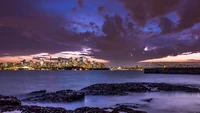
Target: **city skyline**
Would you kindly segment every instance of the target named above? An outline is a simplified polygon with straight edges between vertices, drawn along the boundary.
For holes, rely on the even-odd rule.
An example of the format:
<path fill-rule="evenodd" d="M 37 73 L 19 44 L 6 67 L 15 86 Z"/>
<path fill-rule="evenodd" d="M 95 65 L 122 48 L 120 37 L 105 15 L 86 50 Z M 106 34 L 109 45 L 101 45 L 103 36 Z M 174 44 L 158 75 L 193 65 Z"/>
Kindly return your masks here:
<path fill-rule="evenodd" d="M 84 57 L 94 61 L 105 63 L 108 66 L 131 66 L 136 64 L 139 62 L 200 62 L 199 52 L 200 38 L 200 23 L 199 15 L 200 13 L 200 0 L 117 0 L 43 0 L 39 1 L 31 0 L 0 0 L 0 37 L 1 41 L 0 48 L 0 62 L 18 62 L 25 58 L 28 60 L 37 60 L 41 58 L 49 58 L 49 56 L 56 58 Z"/>
<path fill-rule="evenodd" d="M 93 61 L 89 61 L 87 58 L 81 57 L 75 58 L 71 57 L 67 59 L 59 58 L 61 57 L 56 58 L 52 58 L 51 55 L 49 59 L 46 59 L 42 58 L 38 59 L 39 61 L 28 60 L 24 59 L 19 62 L 11 62 L 1 63 L 0 61 L 0 70 L 93 70 L 97 69 L 102 70 L 104 69 L 105 70 L 109 68 L 106 68 L 104 63 L 100 62 Z"/>

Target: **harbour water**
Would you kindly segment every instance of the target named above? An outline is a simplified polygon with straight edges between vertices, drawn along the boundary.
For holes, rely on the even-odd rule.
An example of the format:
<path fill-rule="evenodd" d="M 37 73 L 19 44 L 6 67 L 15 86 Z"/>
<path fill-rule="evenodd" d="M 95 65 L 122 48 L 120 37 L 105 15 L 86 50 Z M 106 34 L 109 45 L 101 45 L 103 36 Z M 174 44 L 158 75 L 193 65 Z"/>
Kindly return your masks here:
<path fill-rule="evenodd" d="M 7 95 L 13 95 L 19 98 L 23 98 L 27 93 L 34 91 L 46 89 L 49 92 L 67 89 L 79 90 L 83 87 L 98 83 L 112 83 L 135 82 L 153 82 L 158 83 L 165 82 L 163 83 L 182 84 L 189 84 L 194 85 L 198 87 L 200 86 L 200 75 L 166 74 L 145 74 L 141 71 L 0 71 L 0 94 Z M 80 107 L 86 106 L 93 107 L 111 107 L 119 103 L 130 103 L 139 104 L 139 109 L 145 110 L 149 113 L 193 113 L 200 112 L 200 94 L 196 93 L 171 92 L 152 92 L 150 93 L 133 93 L 127 96 L 86 96 L 84 100 L 76 102 L 68 103 L 40 103 L 24 102 L 21 104 L 28 105 L 53 106 L 56 107 L 63 107 L 67 109 L 74 109 Z M 147 98 L 153 98 L 153 101 L 149 103 L 141 100 Z"/>

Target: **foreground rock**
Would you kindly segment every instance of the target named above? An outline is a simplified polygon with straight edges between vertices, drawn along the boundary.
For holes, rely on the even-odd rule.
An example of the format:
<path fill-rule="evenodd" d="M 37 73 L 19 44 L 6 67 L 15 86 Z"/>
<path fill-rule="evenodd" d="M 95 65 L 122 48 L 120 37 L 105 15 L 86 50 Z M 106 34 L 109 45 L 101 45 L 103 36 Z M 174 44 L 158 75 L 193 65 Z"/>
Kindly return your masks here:
<path fill-rule="evenodd" d="M 40 90 L 38 91 L 34 91 L 30 93 L 29 94 L 29 95 L 33 95 L 44 94 L 46 93 L 46 90 Z"/>
<path fill-rule="evenodd" d="M 86 94 L 91 95 L 127 95 L 129 91 L 130 92 L 145 92 L 150 90 L 142 84 L 138 83 L 117 83 L 115 84 L 96 84 L 83 88 L 82 91 L 84 91 Z"/>
<path fill-rule="evenodd" d="M 130 93 L 128 92 L 150 92 L 167 91 L 175 91 L 192 92 L 200 92 L 200 90 L 197 88 L 189 86 L 183 85 L 175 85 L 163 83 L 120 83 L 108 84 L 104 83 L 106 84 L 96 84 L 83 88 L 82 91 L 83 91 L 88 95 L 126 95 Z"/>
<path fill-rule="evenodd" d="M 70 112 L 73 113 L 111 113 L 109 112 L 104 110 L 97 107 L 80 107 L 82 108 L 78 108 L 73 111 Z M 71 111 L 69 111 L 67 111 L 69 112 Z"/>
<path fill-rule="evenodd" d="M 149 102 L 150 102 L 154 99 L 153 98 L 149 98 L 147 99 L 142 99 L 142 101 Z"/>
<path fill-rule="evenodd" d="M 139 104 L 127 103 L 120 103 L 122 104 L 118 104 L 114 105 L 117 107 L 121 107 L 124 108 L 122 107 L 134 109 L 139 108 L 138 105 Z"/>
<path fill-rule="evenodd" d="M 19 100 L 15 97 L 11 96 L 6 96 L 0 95 L 0 106 L 4 106 L 8 105 L 17 106 L 21 105 L 21 101 Z"/>
<path fill-rule="evenodd" d="M 89 108 L 91 107 L 86 107 L 78 108 L 75 110 L 71 112 L 73 113 L 123 113 L 121 112 L 130 113 L 146 113 L 148 112 L 136 110 L 123 106 L 124 107 L 120 106 L 119 107 L 113 108 L 105 108 L 101 109 L 97 107 L 95 108 L 96 107 Z"/>
<path fill-rule="evenodd" d="M 125 113 L 123 112 L 128 113 L 148 113 L 144 111 L 134 110 L 130 108 L 124 107 L 118 107 L 114 108 L 115 109 L 111 112 L 114 113 L 123 113 L 121 112 Z"/>
<path fill-rule="evenodd" d="M 120 107 L 112 108 L 112 110 L 111 111 L 107 111 L 104 109 L 103 109 L 96 107 L 84 107 L 78 108 L 74 110 L 67 110 L 63 108 L 47 107 L 31 106 L 5 106 L 0 108 L 0 112 L 5 112 L 18 111 L 24 113 L 118 113 L 122 112 L 131 113 L 145 113 L 147 112 L 136 110 L 135 110 L 128 108 L 124 107 Z"/>
<path fill-rule="evenodd" d="M 32 106 L 5 106 L 1 108 L 1 112 L 6 112 L 17 111 L 21 111 L 23 113 L 68 113 L 66 112 L 68 111 L 63 108 L 46 107 Z"/>
<path fill-rule="evenodd" d="M 59 91 L 51 93 L 47 93 L 40 96 L 31 97 L 29 98 L 23 100 L 25 101 L 33 101 L 48 102 L 71 102 L 84 99 L 85 95 L 84 92 L 75 91 L 71 90 L 62 90 L 60 91 Z"/>

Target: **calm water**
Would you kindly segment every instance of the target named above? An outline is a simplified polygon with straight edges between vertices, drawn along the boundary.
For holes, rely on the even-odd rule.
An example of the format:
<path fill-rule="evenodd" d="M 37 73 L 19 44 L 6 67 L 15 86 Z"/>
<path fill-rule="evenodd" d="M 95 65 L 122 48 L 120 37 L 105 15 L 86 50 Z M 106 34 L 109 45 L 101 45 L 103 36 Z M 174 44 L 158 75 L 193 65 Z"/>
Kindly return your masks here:
<path fill-rule="evenodd" d="M 19 97 L 32 91 L 40 90 L 45 89 L 49 92 L 54 91 L 66 89 L 71 89 L 78 90 L 86 86 L 97 83 L 109 83 L 132 82 L 161 82 L 177 84 L 191 84 L 195 85 L 200 86 L 200 75 L 176 75 L 154 74 L 145 74 L 141 71 L 0 71 L 0 94 L 9 95 L 14 95 Z M 78 107 L 86 106 L 95 107 L 111 107 L 118 103 L 133 103 L 140 104 L 140 109 L 145 110 L 150 113 L 191 113 L 200 112 L 200 94 L 183 93 L 173 92 L 169 93 L 163 92 L 156 92 L 154 93 L 134 93 L 128 96 L 86 96 L 85 100 L 79 102 L 65 103 L 22 103 L 24 104 L 33 105 L 50 106 L 63 107 L 67 109 L 74 109 Z M 153 101 L 151 103 L 147 103 L 140 100 L 145 99 L 146 98 L 153 98 Z"/>

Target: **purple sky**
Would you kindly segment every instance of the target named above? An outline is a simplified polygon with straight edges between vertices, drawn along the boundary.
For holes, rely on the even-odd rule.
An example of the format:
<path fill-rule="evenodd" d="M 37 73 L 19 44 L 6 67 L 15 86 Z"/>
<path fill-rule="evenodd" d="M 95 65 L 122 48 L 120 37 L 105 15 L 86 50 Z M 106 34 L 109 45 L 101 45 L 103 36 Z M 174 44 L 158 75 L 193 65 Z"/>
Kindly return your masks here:
<path fill-rule="evenodd" d="M 195 53 L 198 54 L 200 46 L 200 23 L 200 0 L 0 0 L 0 37 L 1 41 L 0 46 L 0 61 L 13 61 L 13 59 L 23 59 L 22 57 L 40 58 L 42 53 L 46 53 L 46 56 L 51 55 L 64 57 L 75 56 L 84 56 L 88 58 L 99 60 L 106 62 L 110 65 L 132 65 L 136 62 L 145 60 L 163 58 L 169 56 L 173 56 L 182 55 L 186 52 L 190 52 L 191 55 Z M 199 60 L 196 56 L 194 59 L 188 58 L 190 60 Z M 187 61 L 186 57 L 183 61 Z"/>

